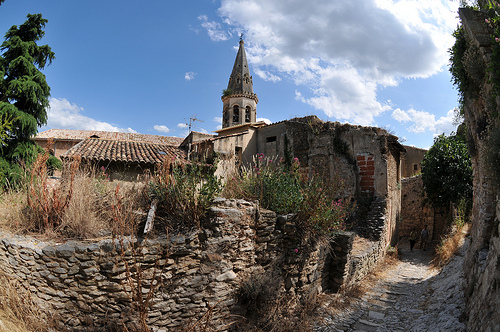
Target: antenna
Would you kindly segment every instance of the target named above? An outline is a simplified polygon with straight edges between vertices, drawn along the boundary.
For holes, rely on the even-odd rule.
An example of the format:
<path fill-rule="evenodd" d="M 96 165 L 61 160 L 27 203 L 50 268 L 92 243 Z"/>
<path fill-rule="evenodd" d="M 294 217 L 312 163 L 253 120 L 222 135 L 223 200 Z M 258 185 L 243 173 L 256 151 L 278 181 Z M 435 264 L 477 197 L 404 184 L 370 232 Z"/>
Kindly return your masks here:
<path fill-rule="evenodd" d="M 198 119 L 193 116 L 194 117 L 190 117 L 190 120 L 188 125 L 189 131 L 190 134 L 191 132 L 192 125 L 194 121 L 205 122 L 203 121 Z"/>

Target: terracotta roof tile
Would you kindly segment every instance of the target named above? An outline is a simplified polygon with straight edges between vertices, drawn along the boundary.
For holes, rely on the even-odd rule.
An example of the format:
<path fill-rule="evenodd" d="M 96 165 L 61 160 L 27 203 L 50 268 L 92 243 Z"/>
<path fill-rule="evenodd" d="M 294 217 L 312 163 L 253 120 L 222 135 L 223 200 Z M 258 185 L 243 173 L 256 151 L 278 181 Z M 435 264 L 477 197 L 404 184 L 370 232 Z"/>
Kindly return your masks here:
<path fill-rule="evenodd" d="M 165 144 L 161 144 L 142 142 L 111 140 L 92 138 L 88 138 L 77 144 L 61 156 L 62 159 L 68 159 L 75 155 L 79 155 L 83 160 L 92 161 L 106 161 L 129 162 L 133 162 L 151 164 L 161 163 L 164 158 L 177 158 L 183 160 L 187 159 L 186 152 L 178 148 Z"/>
<path fill-rule="evenodd" d="M 95 136 L 102 139 L 107 139 L 125 141 L 147 142 L 161 144 L 167 144 L 173 146 L 178 146 L 183 142 L 184 138 L 156 135 L 152 135 L 135 133 L 113 132 L 102 131 L 86 130 L 55 129 L 54 129 L 49 129 L 49 130 L 41 132 L 36 135 L 35 139 L 46 139 L 51 138 L 58 139 L 81 140 Z"/>

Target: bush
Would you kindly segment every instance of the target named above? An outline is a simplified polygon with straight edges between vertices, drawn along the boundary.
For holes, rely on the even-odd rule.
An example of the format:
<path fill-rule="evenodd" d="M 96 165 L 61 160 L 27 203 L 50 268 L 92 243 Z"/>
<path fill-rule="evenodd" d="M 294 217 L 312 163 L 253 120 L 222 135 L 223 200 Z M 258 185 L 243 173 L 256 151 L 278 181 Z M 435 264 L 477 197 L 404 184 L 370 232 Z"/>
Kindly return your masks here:
<path fill-rule="evenodd" d="M 152 200 L 157 200 L 159 213 L 169 220 L 169 226 L 174 226 L 173 223 L 177 223 L 176 226 L 187 227 L 199 227 L 213 199 L 222 189 L 222 184 L 215 174 L 216 166 L 208 165 L 203 165 L 195 163 L 189 164 L 185 164 L 175 160 L 170 160 L 166 159 L 156 173 L 149 184 L 149 195 Z"/>
<path fill-rule="evenodd" d="M 299 217 L 299 225 L 303 231 L 318 235 L 330 235 L 345 228 L 345 221 L 351 208 L 341 197 L 343 185 L 343 181 L 336 176 L 327 182 L 316 175 L 308 176 L 300 173 L 300 161 L 295 157 L 289 164 L 282 159 L 264 157 L 264 154 L 259 154 L 254 157 L 254 165 L 250 168 L 245 169 L 238 175 L 229 180 L 224 191 L 224 197 L 242 198 L 249 200 L 259 200 L 261 207 L 274 211 L 279 214 L 297 213 Z"/>

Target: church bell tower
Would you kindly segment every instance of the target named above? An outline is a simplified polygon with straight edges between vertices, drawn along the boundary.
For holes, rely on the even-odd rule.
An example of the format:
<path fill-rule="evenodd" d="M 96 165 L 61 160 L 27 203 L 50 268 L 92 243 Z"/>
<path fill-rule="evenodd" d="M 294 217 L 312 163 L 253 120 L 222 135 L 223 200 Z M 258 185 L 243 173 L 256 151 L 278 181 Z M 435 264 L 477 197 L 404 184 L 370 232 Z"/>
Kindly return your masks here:
<path fill-rule="evenodd" d="M 227 89 L 223 91 L 223 95 L 221 98 L 223 102 L 223 115 L 222 128 L 225 128 L 237 125 L 255 123 L 256 121 L 256 106 L 258 102 L 257 95 L 253 91 L 253 87 L 252 76 L 250 76 L 244 45 L 244 41 L 240 37 L 239 45 L 239 49 L 237 54 L 229 81 Z"/>

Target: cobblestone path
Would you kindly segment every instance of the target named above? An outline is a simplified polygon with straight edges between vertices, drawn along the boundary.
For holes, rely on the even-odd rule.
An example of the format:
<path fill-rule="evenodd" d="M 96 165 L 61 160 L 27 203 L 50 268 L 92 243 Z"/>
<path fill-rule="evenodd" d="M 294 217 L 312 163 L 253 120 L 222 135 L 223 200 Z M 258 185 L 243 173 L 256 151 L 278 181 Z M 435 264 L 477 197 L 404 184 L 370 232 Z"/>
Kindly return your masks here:
<path fill-rule="evenodd" d="M 349 307 L 341 311 L 332 309 L 327 300 L 323 306 L 325 310 L 322 322 L 317 325 L 315 331 L 378 331 L 465 331 L 465 326 L 458 320 L 464 311 L 464 307 L 462 265 L 464 249 L 441 271 L 430 267 L 433 251 L 416 249 L 410 252 L 408 247 L 403 247 L 401 260 L 387 269 L 368 291 L 359 298 L 350 301 Z"/>

